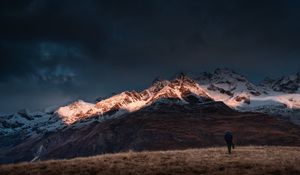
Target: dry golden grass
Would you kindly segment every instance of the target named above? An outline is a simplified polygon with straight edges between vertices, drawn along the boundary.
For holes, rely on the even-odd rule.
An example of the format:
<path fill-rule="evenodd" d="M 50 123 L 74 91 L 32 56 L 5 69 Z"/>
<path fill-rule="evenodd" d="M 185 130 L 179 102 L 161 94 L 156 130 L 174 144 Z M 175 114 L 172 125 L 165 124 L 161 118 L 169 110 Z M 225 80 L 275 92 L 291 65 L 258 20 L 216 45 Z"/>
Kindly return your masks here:
<path fill-rule="evenodd" d="M 232 155 L 227 155 L 225 147 L 200 149 L 192 149 L 180 151 L 167 151 L 145 152 L 136 153 L 132 152 L 104 155 L 85 158 L 78 158 L 67 160 L 54 160 L 31 163 L 25 163 L 5 165 L 0 165 L 0 175 L 25 175 L 29 174 L 52 175 L 62 174 L 67 175 L 82 175 L 97 174 L 101 175 L 126 174 L 187 174 L 207 174 L 212 175 L 223 174 L 245 174 L 250 175 L 267 174 L 278 175 L 276 174 L 300 175 L 300 147 L 265 147 L 251 146 L 249 147 L 239 147 L 234 150 Z"/>

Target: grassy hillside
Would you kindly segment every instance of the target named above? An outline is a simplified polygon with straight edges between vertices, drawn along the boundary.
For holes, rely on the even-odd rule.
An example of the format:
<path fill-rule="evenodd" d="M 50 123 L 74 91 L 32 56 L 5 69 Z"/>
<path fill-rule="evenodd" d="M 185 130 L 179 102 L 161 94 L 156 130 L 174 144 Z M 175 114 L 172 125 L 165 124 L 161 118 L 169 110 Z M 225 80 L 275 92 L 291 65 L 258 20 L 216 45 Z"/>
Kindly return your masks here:
<path fill-rule="evenodd" d="M 34 163 L 25 163 L 6 165 L 0 165 L 0 174 L 11 175 L 16 174 L 20 175 L 33 174 L 53 175 L 60 174 L 68 175 L 87 174 L 159 174 L 208 174 L 212 175 L 217 174 L 270 174 L 274 175 L 281 174 L 300 174 L 300 147 L 260 147 L 253 146 L 249 147 L 239 147 L 234 150 L 232 155 L 227 155 L 225 147 L 201 149 L 192 149 L 180 151 L 168 151 L 146 152 L 135 153 L 131 152 L 115 154 L 109 154 L 85 158 L 78 158 L 67 160 L 53 160 Z"/>

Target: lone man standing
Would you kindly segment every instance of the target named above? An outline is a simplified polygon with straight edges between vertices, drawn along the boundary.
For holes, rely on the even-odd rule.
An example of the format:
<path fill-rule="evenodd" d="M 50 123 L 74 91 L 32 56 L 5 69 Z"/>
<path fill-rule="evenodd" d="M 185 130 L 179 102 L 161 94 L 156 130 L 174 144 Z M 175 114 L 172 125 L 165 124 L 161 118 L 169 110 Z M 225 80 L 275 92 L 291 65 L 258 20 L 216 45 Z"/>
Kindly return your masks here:
<path fill-rule="evenodd" d="M 227 144 L 228 152 L 230 155 L 231 153 L 231 148 L 233 148 L 234 149 L 233 136 L 231 132 L 229 131 L 227 131 L 224 136 L 224 138 Z"/>

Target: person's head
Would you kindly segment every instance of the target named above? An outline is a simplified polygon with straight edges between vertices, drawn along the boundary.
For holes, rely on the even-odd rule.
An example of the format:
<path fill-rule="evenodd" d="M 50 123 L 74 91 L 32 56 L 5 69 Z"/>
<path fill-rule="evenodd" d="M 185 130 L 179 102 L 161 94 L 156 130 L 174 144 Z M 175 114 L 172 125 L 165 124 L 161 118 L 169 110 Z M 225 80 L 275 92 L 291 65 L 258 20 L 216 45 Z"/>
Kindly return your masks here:
<path fill-rule="evenodd" d="M 228 131 L 225 132 L 225 134 L 232 134 L 232 132 L 228 130 Z"/>

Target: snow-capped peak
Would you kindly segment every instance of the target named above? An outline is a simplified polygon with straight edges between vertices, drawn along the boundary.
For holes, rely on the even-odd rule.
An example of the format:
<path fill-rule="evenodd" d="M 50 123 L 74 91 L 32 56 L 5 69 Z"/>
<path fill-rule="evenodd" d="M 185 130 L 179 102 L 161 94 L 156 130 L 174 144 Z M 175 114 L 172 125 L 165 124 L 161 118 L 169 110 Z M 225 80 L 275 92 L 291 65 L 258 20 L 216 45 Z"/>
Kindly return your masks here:
<path fill-rule="evenodd" d="M 300 73 L 296 73 L 298 74 L 295 74 L 283 77 L 279 79 L 275 82 L 272 85 L 272 89 L 275 91 L 279 92 L 292 93 L 299 92 L 300 90 Z"/>
<path fill-rule="evenodd" d="M 81 100 L 78 100 L 66 106 L 62 107 L 60 107 L 57 111 L 58 114 L 66 124 L 70 124 L 73 123 L 79 119 L 83 119 L 86 115 L 85 115 L 89 110 L 93 109 L 95 105 L 94 104 L 85 102 Z"/>
<path fill-rule="evenodd" d="M 184 102 L 186 102 L 186 97 L 191 95 L 196 97 L 201 101 L 203 101 L 211 99 L 211 98 L 208 93 L 193 80 L 187 76 L 183 74 L 182 74 L 175 79 L 169 82 L 165 82 L 164 87 L 159 91 L 152 96 L 150 101 L 152 102 L 161 98 L 168 99 L 179 99 L 183 101 Z"/>
<path fill-rule="evenodd" d="M 95 116 L 113 115 L 117 115 L 138 110 L 160 100 L 165 99 L 171 99 L 176 101 L 180 101 L 184 103 L 190 103 L 190 96 L 194 96 L 194 102 L 203 102 L 211 99 L 208 93 L 193 80 L 183 74 L 177 78 L 171 81 L 165 80 L 160 80 L 156 81 L 147 89 L 141 92 L 131 91 L 126 91 L 106 99 L 101 100 L 95 104 L 89 103 L 84 102 L 80 100 L 58 109 L 57 113 L 62 119 L 66 124 L 71 124 L 79 120 Z"/>
<path fill-rule="evenodd" d="M 195 78 L 197 80 L 198 84 L 207 89 L 209 94 L 215 99 L 213 100 L 221 101 L 225 101 L 230 99 L 236 96 L 241 93 L 249 93 L 253 95 L 254 96 L 258 96 L 262 93 L 261 89 L 257 87 L 246 79 L 245 76 L 241 75 L 237 73 L 232 70 L 226 68 L 222 69 L 221 70 L 220 68 L 215 70 L 213 74 L 205 73 L 200 74 L 200 76 Z"/>

